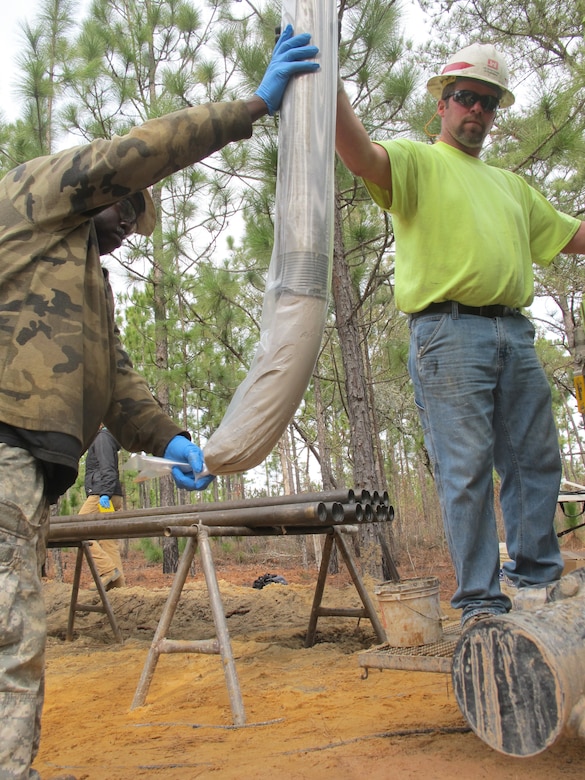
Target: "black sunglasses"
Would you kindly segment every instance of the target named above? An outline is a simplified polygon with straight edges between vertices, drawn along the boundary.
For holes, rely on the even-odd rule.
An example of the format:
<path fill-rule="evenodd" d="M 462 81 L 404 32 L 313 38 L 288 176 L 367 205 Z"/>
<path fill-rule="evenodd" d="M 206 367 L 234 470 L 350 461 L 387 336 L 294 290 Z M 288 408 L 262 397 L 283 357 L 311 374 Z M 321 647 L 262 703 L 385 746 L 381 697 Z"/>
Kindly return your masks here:
<path fill-rule="evenodd" d="M 500 99 L 492 95 L 481 95 L 471 90 L 458 90 L 446 95 L 444 99 L 454 98 L 453 100 L 467 109 L 472 108 L 478 101 L 483 110 L 489 112 L 493 112 L 499 107 Z"/>

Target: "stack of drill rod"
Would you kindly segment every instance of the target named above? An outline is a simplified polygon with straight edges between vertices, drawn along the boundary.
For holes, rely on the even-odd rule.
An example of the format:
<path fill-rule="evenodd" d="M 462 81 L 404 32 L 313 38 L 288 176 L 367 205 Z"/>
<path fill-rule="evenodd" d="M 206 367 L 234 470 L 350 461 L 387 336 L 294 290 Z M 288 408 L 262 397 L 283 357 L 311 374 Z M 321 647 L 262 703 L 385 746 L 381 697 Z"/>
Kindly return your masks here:
<path fill-rule="evenodd" d="M 54 546 L 94 539 L 155 537 L 160 536 L 183 536 L 196 535 L 198 525 L 205 525 L 210 535 L 221 536 L 328 533 L 332 527 L 356 526 L 362 523 L 392 521 L 394 513 L 386 491 L 355 491 L 351 489 L 279 496 L 123 511 L 106 514 L 57 516 L 51 519 L 48 542 Z"/>

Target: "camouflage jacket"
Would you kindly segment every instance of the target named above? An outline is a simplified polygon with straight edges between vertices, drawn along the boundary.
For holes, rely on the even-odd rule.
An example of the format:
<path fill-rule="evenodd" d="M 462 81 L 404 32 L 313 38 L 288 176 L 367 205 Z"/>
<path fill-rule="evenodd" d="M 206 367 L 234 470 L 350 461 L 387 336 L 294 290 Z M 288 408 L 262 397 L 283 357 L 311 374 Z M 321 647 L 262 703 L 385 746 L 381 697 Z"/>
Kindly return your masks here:
<path fill-rule="evenodd" d="M 161 456 L 169 440 L 181 430 L 163 413 L 121 345 L 114 319 L 113 297 L 100 258 L 92 216 L 127 195 L 150 186 L 170 174 L 200 160 L 231 142 L 252 136 L 252 124 L 245 103 L 236 101 L 184 109 L 133 128 L 126 136 L 105 139 L 27 162 L 8 173 L 0 183 L 0 356 L 0 420 L 12 426 L 34 431 L 53 431 L 73 437 L 80 443 L 80 454 L 86 450 L 103 420 L 124 449 L 132 451 L 144 450 Z"/>

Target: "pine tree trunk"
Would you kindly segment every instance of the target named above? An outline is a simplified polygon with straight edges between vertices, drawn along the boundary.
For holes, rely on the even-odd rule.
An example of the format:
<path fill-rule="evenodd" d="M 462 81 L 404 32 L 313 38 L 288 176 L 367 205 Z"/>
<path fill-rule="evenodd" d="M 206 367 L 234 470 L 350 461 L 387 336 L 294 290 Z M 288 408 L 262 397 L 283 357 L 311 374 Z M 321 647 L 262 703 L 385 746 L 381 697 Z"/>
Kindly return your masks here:
<path fill-rule="evenodd" d="M 337 328 L 345 377 L 344 381 L 349 421 L 354 483 L 356 489 L 377 487 L 378 478 L 369 404 L 370 397 L 366 381 L 367 373 L 364 363 L 361 341 L 362 337 L 359 331 L 356 314 L 359 306 L 344 249 L 340 209 L 336 208 L 335 218 L 333 271 L 332 278 L 332 293 L 334 302 Z M 364 524 L 360 531 L 360 545 L 368 571 L 375 577 L 382 577 L 382 571 L 376 530 L 373 524 Z"/>
<path fill-rule="evenodd" d="M 168 339 L 167 302 L 168 291 L 166 287 L 166 272 L 162 239 L 160 216 L 153 235 L 153 285 L 154 291 L 153 300 L 155 327 L 155 361 L 159 374 L 155 394 L 164 412 L 170 415 L 170 396 L 167 375 L 169 363 L 169 343 Z M 164 537 L 163 542 L 163 573 L 173 573 L 177 571 L 179 556 L 177 537 Z M 171 476 L 160 477 L 160 506 L 172 506 L 176 504 L 174 484 Z M 152 193 L 157 213 L 161 214 L 161 201 L 160 188 L 153 188 Z"/>

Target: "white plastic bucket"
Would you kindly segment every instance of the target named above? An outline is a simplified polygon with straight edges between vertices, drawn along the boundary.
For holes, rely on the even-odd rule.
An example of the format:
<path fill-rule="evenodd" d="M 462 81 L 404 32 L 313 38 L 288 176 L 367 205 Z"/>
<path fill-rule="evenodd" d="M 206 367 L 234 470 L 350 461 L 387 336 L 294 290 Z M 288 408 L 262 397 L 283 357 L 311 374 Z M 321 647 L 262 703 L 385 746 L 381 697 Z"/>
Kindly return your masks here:
<path fill-rule="evenodd" d="M 415 647 L 440 641 L 443 636 L 439 594 L 439 580 L 435 577 L 405 579 L 397 582 L 384 582 L 374 588 L 381 611 L 382 621 L 389 645 L 395 647 Z"/>

